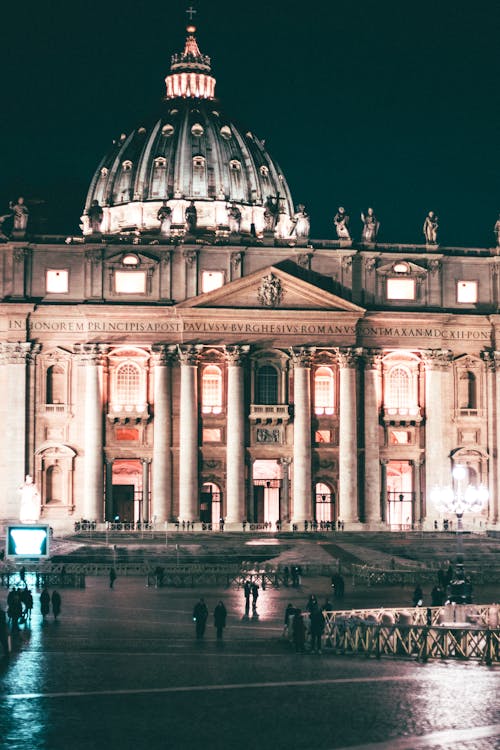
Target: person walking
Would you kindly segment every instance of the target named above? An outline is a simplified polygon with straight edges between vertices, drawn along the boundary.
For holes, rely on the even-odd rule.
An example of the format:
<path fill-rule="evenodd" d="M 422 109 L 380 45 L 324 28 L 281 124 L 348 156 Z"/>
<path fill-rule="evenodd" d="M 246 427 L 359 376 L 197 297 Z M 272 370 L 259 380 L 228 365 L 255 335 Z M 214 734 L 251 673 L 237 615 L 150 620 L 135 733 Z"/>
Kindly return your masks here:
<path fill-rule="evenodd" d="M 205 603 L 203 598 L 200 598 L 194 608 L 193 613 L 193 620 L 195 623 L 195 629 L 197 641 L 203 639 L 204 634 L 207 620 L 208 616 L 208 609 Z"/>
<path fill-rule="evenodd" d="M 250 607 L 251 584 L 249 580 L 246 580 L 244 584 L 245 607 L 245 615 L 248 616 Z"/>
<path fill-rule="evenodd" d="M 227 611 L 223 602 L 220 599 L 214 611 L 214 625 L 216 629 L 216 636 L 218 641 L 221 641 L 223 637 L 223 630 L 226 624 Z"/>
<path fill-rule="evenodd" d="M 57 620 L 61 610 L 61 597 L 58 591 L 54 590 L 51 597 L 52 609 L 54 620 Z"/>
<path fill-rule="evenodd" d="M 6 613 L 3 609 L 0 609 L 0 644 L 2 647 L 4 656 L 8 658 L 10 651 L 9 636 Z"/>
<path fill-rule="evenodd" d="M 254 581 L 251 585 L 252 603 L 252 607 L 253 611 L 255 611 L 257 606 L 257 601 L 259 594 L 259 588 L 258 584 Z"/>
<path fill-rule="evenodd" d="M 311 611 L 310 616 L 311 647 L 311 652 L 321 654 L 322 652 L 321 645 L 322 647 L 322 637 L 325 625 L 325 619 L 322 611 L 317 604 Z"/>
<path fill-rule="evenodd" d="M 114 567 L 111 567 L 109 571 L 109 587 L 112 588 L 114 587 L 114 583 L 117 577 L 117 575 L 116 571 Z"/>
<path fill-rule="evenodd" d="M 40 595 L 40 599 L 41 613 L 44 621 L 49 612 L 50 608 L 50 593 L 45 585 Z"/>

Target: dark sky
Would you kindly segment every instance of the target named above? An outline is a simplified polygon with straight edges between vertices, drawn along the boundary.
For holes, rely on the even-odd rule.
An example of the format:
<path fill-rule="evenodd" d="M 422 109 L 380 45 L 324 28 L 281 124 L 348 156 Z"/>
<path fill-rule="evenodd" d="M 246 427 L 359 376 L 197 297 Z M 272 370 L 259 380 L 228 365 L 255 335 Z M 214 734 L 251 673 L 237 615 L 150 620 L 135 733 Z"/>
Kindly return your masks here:
<path fill-rule="evenodd" d="M 334 237 L 332 218 L 339 204 L 347 207 L 355 236 L 359 236 L 359 211 L 372 204 L 381 222 L 381 242 L 422 242 L 421 226 L 427 210 L 434 209 L 440 217 L 440 240 L 446 244 L 492 246 L 492 227 L 499 213 L 500 135 L 500 4 L 496 2 L 381 0 L 299 2 L 198 0 L 196 19 L 200 49 L 211 57 L 217 83 L 216 92 L 229 116 L 264 140 L 287 177 L 295 202 L 305 202 L 312 218 L 313 237 Z M 3 74 L 0 120 L 0 208 L 6 209 L 9 200 L 24 194 L 35 217 L 48 216 L 47 228 L 63 233 L 77 232 L 86 190 L 94 169 L 115 137 L 159 114 L 171 54 L 184 48 L 187 1 L 125 0 L 30 0 L 2 8 L 0 55 Z"/>

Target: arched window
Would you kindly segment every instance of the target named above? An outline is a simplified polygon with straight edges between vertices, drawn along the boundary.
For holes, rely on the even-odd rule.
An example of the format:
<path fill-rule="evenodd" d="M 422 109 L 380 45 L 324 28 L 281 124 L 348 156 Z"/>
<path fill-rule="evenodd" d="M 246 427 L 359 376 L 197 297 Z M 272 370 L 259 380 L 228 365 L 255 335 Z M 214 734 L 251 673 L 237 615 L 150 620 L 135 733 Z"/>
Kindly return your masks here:
<path fill-rule="evenodd" d="M 63 499 L 62 482 L 62 472 L 60 467 L 56 465 L 48 466 L 46 473 L 46 492 L 45 503 L 61 503 Z"/>
<path fill-rule="evenodd" d="M 325 484 L 320 482 L 315 485 L 315 519 L 318 523 L 325 522 L 331 522 L 335 520 L 334 505 L 334 499 L 331 489 Z"/>
<path fill-rule="evenodd" d="M 207 192 L 206 167 L 206 159 L 202 156 L 195 156 L 193 159 L 193 195 L 198 196 L 206 196 Z"/>
<path fill-rule="evenodd" d="M 139 367 L 130 363 L 124 363 L 117 367 L 115 385 L 115 396 L 114 400 L 117 404 L 125 406 L 139 404 L 141 400 L 140 385 L 141 381 Z"/>
<path fill-rule="evenodd" d="M 330 415 L 334 413 L 334 378 L 332 369 L 328 367 L 323 366 L 317 368 L 314 375 L 314 393 L 315 413 L 319 415 L 325 414 Z"/>
<path fill-rule="evenodd" d="M 458 387 L 458 394 L 459 408 L 462 410 L 477 410 L 477 383 L 475 374 L 470 371 L 464 371 L 460 373 Z"/>
<path fill-rule="evenodd" d="M 265 365 L 260 367 L 257 373 L 256 384 L 256 403 L 261 404 L 278 404 L 278 373 L 275 367 L 269 365 Z"/>
<path fill-rule="evenodd" d="M 200 522 L 211 524 L 213 528 L 217 528 L 222 516 L 221 499 L 221 495 L 220 488 L 215 483 L 208 482 L 204 484 L 203 483 L 200 500 Z"/>
<path fill-rule="evenodd" d="M 202 406 L 202 413 L 207 414 L 219 414 L 222 410 L 222 374 L 220 368 L 215 365 L 207 365 L 202 372 L 202 392 L 201 396 Z"/>
<path fill-rule="evenodd" d="M 154 196 L 164 196 L 166 193 L 166 185 L 165 181 L 166 175 L 166 159 L 163 157 L 157 157 L 154 161 L 153 166 L 152 181 L 151 194 Z"/>
<path fill-rule="evenodd" d="M 407 368 L 397 365 L 391 369 L 388 375 L 388 386 L 386 390 L 385 401 L 387 408 L 405 409 L 412 406 L 411 393 L 411 387 L 410 374 Z"/>
<path fill-rule="evenodd" d="M 60 365 L 52 365 L 47 369 L 46 378 L 46 403 L 51 405 L 56 404 L 63 404 L 66 402 L 65 389 L 65 373 L 64 368 Z"/>

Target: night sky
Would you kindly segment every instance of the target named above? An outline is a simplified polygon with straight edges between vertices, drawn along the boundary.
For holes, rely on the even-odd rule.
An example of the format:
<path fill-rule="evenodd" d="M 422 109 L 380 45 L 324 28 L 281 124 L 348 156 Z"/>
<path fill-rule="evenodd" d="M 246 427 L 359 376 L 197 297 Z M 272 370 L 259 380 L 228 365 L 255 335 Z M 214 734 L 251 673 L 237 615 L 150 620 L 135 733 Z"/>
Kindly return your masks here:
<path fill-rule="evenodd" d="M 492 228 L 499 213 L 500 59 L 499 49 L 500 5 L 496 2 L 392 2 L 363 0 L 344 2 L 230 2 L 226 0 L 198 0 L 195 19 L 200 50 L 211 56 L 217 95 L 232 120 L 261 137 L 287 177 L 295 203 L 304 202 L 311 216 L 313 238 L 334 238 L 332 218 L 340 204 L 350 212 L 352 235 L 360 237 L 359 211 L 372 204 L 381 222 L 380 242 L 423 242 L 422 223 L 430 208 L 439 215 L 441 244 L 491 247 L 494 239 Z M 184 49 L 187 1 L 32 0 L 2 8 L 0 55 L 3 70 L 0 118 L 0 213 L 6 212 L 9 200 L 25 195 L 34 223 L 58 234 L 77 233 L 87 187 L 96 166 L 114 138 L 161 115 L 164 78 L 169 70 L 171 53 Z"/>

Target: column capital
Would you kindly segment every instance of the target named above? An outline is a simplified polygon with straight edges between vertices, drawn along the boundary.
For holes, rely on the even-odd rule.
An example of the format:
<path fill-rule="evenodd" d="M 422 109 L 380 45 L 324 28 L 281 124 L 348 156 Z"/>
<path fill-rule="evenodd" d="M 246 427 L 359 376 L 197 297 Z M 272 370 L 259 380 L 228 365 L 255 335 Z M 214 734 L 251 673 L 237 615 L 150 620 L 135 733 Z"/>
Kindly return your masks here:
<path fill-rule="evenodd" d="M 242 346 L 224 346 L 224 353 L 226 360 L 229 365 L 238 366 L 242 365 L 250 349 L 248 345 Z"/>
<path fill-rule="evenodd" d="M 0 364 L 26 364 L 34 359 L 34 358 L 41 350 L 41 344 L 33 344 L 30 342 L 17 342 L 15 343 L 0 343 Z"/>
<path fill-rule="evenodd" d="M 294 368 L 310 368 L 311 364 L 311 359 L 317 349 L 314 347 L 299 347 L 295 348 L 291 347 L 289 348 L 290 358 Z"/>
<path fill-rule="evenodd" d="M 231 263 L 232 267 L 236 270 L 241 264 L 244 254 L 244 252 L 240 251 L 235 252 L 231 253 L 230 258 Z"/>
<path fill-rule="evenodd" d="M 422 353 L 423 360 L 428 370 L 447 370 L 452 363 L 453 355 L 450 349 L 432 349 L 430 350 L 424 350 Z"/>
<path fill-rule="evenodd" d="M 383 355 L 382 350 L 366 348 L 362 350 L 361 359 L 363 363 L 366 371 L 367 370 L 371 369 L 379 371 L 381 366 Z"/>
<path fill-rule="evenodd" d="M 165 366 L 170 365 L 177 353 L 176 345 L 158 344 L 154 344 L 152 347 L 152 362 L 154 366 Z"/>
<path fill-rule="evenodd" d="M 183 252 L 183 256 L 185 261 L 188 266 L 193 266 L 195 263 L 197 259 L 198 255 L 198 251 L 196 250 L 184 250 Z"/>
<path fill-rule="evenodd" d="M 87 343 L 83 344 L 74 344 L 74 353 L 77 357 L 80 364 L 84 365 L 88 364 L 92 364 L 96 366 L 105 364 L 105 359 L 109 351 L 110 347 L 108 344 Z"/>
<path fill-rule="evenodd" d="M 359 359 L 363 349 L 351 347 L 342 348 L 337 348 L 335 349 L 339 366 L 341 368 L 356 368 Z"/>
<path fill-rule="evenodd" d="M 186 346 L 182 347 L 179 345 L 177 345 L 177 355 L 181 365 L 190 366 L 196 366 L 199 361 L 199 357 L 200 353 L 203 348 L 203 345 L 193 346 Z"/>
<path fill-rule="evenodd" d="M 492 350 L 485 350 L 480 353 L 480 355 L 485 364 L 487 369 L 495 372 L 500 370 L 500 351 Z"/>

